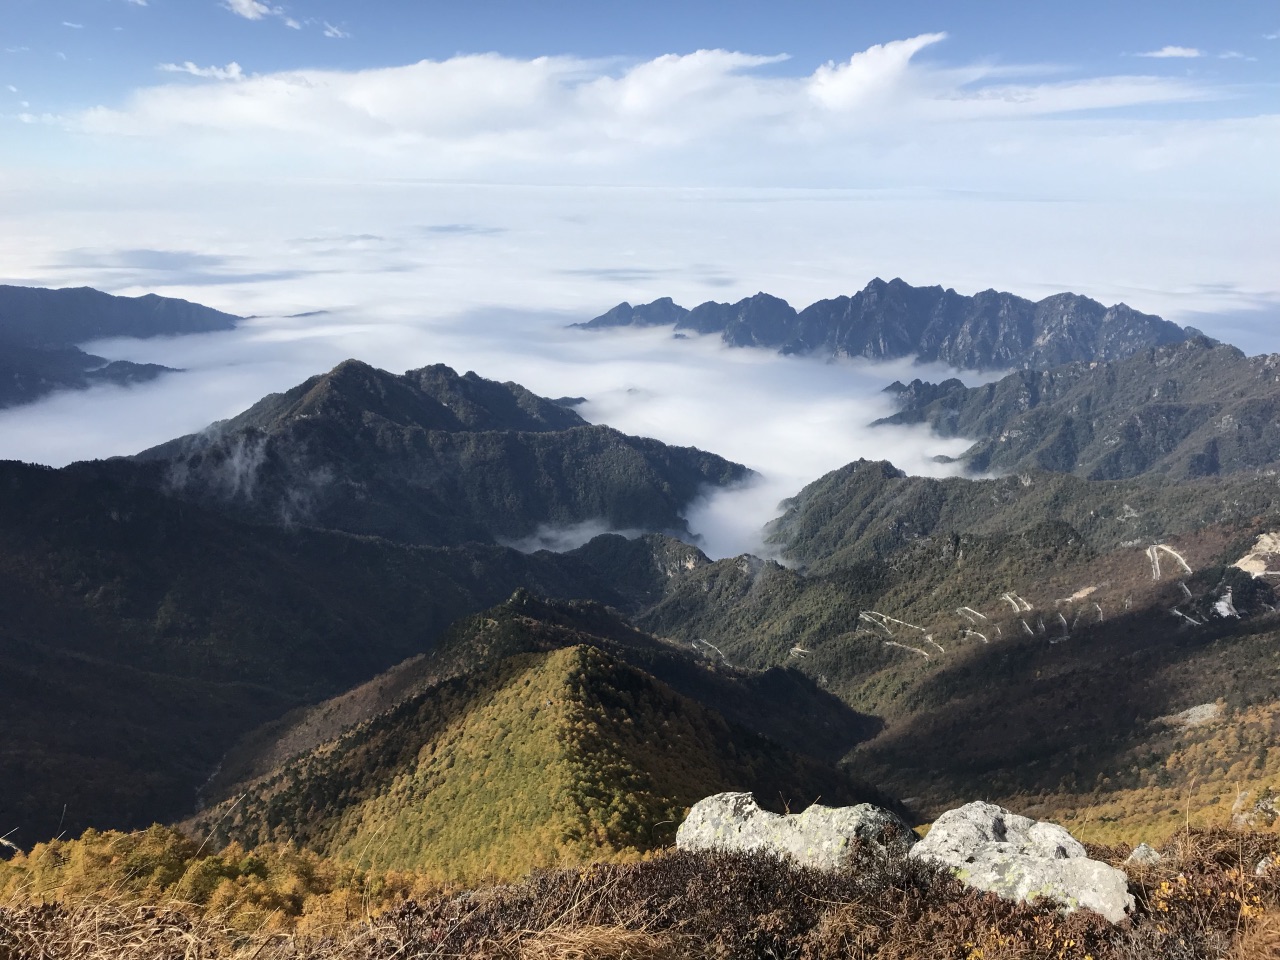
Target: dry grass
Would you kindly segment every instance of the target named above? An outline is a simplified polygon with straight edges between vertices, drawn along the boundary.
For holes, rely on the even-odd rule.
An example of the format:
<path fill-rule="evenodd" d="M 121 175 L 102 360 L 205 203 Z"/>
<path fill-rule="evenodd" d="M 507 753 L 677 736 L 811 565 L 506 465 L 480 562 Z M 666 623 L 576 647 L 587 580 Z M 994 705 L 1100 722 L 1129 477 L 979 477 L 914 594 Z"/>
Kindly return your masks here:
<path fill-rule="evenodd" d="M 240 919 L 183 907 L 143 908 L 125 903 L 31 904 L 0 907 L 0 960 L 497 960 L 760 960 L 1083 960 L 1280 960 L 1280 870 L 1256 874 L 1256 863 L 1274 850 L 1271 835 L 1191 830 L 1170 839 L 1160 863 L 1130 872 L 1138 907 L 1131 919 L 1115 926 L 1086 911 L 1063 916 L 1051 903 L 1011 903 L 967 889 L 947 873 L 902 857 L 881 858 L 863 850 L 849 869 L 831 874 L 795 868 L 773 858 L 749 855 L 672 853 L 644 863 L 539 873 L 520 883 L 409 900 L 377 917 L 308 934 L 246 927 Z M 1094 854 L 1117 863 L 1128 850 L 1093 848 Z"/>
<path fill-rule="evenodd" d="M 568 927 L 534 932 L 515 941 L 513 955 L 522 960 L 684 960 L 694 955 L 682 949 L 685 945 L 680 938 L 670 934 L 662 935 L 615 925 Z"/>
<path fill-rule="evenodd" d="M 193 917 L 179 910 L 161 910 L 116 903 L 85 903 L 69 906 L 52 904 L 0 910 L 0 960 L 200 960 L 269 960 L 299 956 L 290 949 L 296 945 L 278 934 L 244 935 L 210 918 Z"/>
<path fill-rule="evenodd" d="M 1280 960 L 1280 913 L 1265 913 L 1250 923 L 1242 932 L 1236 944 L 1232 960 Z"/>

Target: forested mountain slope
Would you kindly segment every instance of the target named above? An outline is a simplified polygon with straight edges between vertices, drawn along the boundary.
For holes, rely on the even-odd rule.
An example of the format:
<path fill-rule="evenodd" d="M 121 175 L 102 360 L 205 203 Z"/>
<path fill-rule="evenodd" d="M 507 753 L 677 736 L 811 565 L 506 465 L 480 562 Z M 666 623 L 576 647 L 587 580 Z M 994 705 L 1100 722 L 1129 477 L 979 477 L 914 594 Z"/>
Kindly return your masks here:
<path fill-rule="evenodd" d="M 957 379 L 936 385 L 915 381 L 909 385 L 894 385 L 903 409 L 879 423 L 895 424 L 926 423 L 942 436 L 972 438 L 976 443 L 960 459 L 971 472 L 1004 472 L 1032 469 L 1071 472 L 1092 479 L 1119 479 L 1150 473 L 1180 479 L 1222 475 L 1271 468 L 1280 461 L 1280 356 L 1247 357 L 1236 348 L 1196 337 L 1181 344 L 1150 349 L 1113 364 L 1077 363 L 1051 369 L 1022 371 L 995 382 L 968 389 Z"/>
<path fill-rule="evenodd" d="M 354 361 L 348 361 L 284 394 L 269 397 L 236 418 L 145 452 L 136 458 L 144 475 L 172 495 L 267 523 L 297 523 L 430 545 L 523 538 L 543 527 L 595 521 L 616 529 L 686 531 L 681 512 L 705 487 L 732 484 L 750 476 L 744 467 L 692 448 L 678 448 L 586 423 L 575 413 L 513 384 L 499 384 L 437 365 L 397 376 Z"/>
<path fill-rule="evenodd" d="M 232 799 L 203 813 L 192 828 L 247 843 L 287 840 L 363 865 L 423 871 L 444 880 L 519 875 L 534 867 L 631 856 L 669 844 L 685 808 L 703 796 L 726 789 L 752 789 L 773 803 L 802 807 L 820 795 L 828 802 L 888 799 L 831 767 L 748 731 L 709 704 L 735 684 L 766 712 L 779 698 L 750 677 L 695 664 L 593 607 L 548 605 L 524 595 L 459 627 L 437 655 L 467 668 L 408 695 L 337 737 L 295 756 L 251 784 L 234 786 Z M 792 701 L 796 722 L 820 725 L 805 703 Z"/>

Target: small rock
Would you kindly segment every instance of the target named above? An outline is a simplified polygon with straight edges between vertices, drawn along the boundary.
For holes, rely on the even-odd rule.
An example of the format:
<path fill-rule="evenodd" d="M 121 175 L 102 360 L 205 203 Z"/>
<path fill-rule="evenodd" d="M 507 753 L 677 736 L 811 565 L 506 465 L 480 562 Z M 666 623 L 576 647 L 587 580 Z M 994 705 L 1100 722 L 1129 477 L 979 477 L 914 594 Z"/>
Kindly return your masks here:
<path fill-rule="evenodd" d="M 1232 825 L 1238 829 L 1247 829 L 1260 830 L 1272 827 L 1280 816 L 1280 797 L 1275 796 L 1272 790 L 1266 789 L 1253 805 L 1252 808 L 1246 809 L 1249 793 L 1244 791 L 1239 795 L 1232 811 Z"/>
<path fill-rule="evenodd" d="M 993 804 L 978 802 L 942 814 L 932 827 L 926 838 L 911 849 L 910 856 L 922 858 L 953 868 L 959 878 L 969 886 L 994 893 L 1007 899 L 1030 901 L 1042 896 L 1056 901 L 1069 911 L 1081 908 L 1093 910 L 1113 922 L 1120 922 L 1135 905 L 1128 891 L 1128 877 L 1123 871 L 1087 857 L 1084 847 L 1061 826 L 1022 817 Z"/>
<path fill-rule="evenodd" d="M 676 845 L 681 850 L 726 850 L 742 852 L 763 852 L 789 857 L 800 865 L 830 870 L 843 864 L 854 841 L 863 840 L 884 851 L 891 847 L 905 849 L 916 840 L 909 827 L 893 813 L 869 804 L 835 808 L 814 804 L 800 814 L 780 815 L 761 809 L 751 793 L 727 792 L 708 797 L 694 805 L 677 832 Z"/>
<path fill-rule="evenodd" d="M 1145 866 L 1153 865 L 1161 861 L 1163 857 L 1160 853 L 1148 844 L 1144 842 L 1134 849 L 1125 862 Z"/>
<path fill-rule="evenodd" d="M 1185 729 L 1189 729 L 1205 725 L 1214 721 L 1221 717 L 1223 713 L 1223 705 L 1215 702 L 1197 705 L 1175 714 L 1155 718 L 1154 722 Z"/>
<path fill-rule="evenodd" d="M 1266 875 L 1273 870 L 1276 865 L 1276 860 L 1274 856 L 1269 855 L 1261 860 L 1255 867 L 1255 875 L 1260 877 Z"/>

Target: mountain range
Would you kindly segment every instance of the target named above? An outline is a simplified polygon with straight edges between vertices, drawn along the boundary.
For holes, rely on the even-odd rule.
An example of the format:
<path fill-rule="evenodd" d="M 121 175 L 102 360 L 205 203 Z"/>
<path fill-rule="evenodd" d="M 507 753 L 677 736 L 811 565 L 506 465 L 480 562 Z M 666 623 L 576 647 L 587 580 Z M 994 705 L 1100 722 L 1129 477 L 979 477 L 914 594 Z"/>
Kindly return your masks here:
<path fill-rule="evenodd" d="M 959 459 L 973 472 L 1043 469 L 1074 473 L 1095 479 L 1119 479 L 1152 473 L 1181 479 L 1272 469 L 1280 458 L 1280 356 L 1247 357 L 1234 347 L 1197 337 L 1175 345 L 1149 348 L 1114 364 L 1075 363 L 1046 370 L 1019 371 L 995 382 L 969 388 L 958 380 L 891 385 L 902 408 L 880 424 L 926 423 L 939 435 L 972 438 L 977 442 Z"/>
<path fill-rule="evenodd" d="M 677 448 L 588 423 L 571 410 L 510 383 L 500 384 L 438 364 L 398 376 L 349 360 L 283 394 L 270 396 L 235 418 L 137 455 L 138 470 L 174 497 L 207 504 L 259 522 L 299 524 L 428 545 L 517 540 L 535 533 L 540 526 L 566 526 L 595 520 L 612 529 L 688 532 L 680 511 L 707 485 L 722 486 L 748 480 L 750 470 L 693 448 Z"/>
<path fill-rule="evenodd" d="M 107 360 L 82 351 L 77 344 L 104 338 L 169 336 L 233 329 L 241 318 L 190 302 L 148 294 L 137 298 L 117 297 L 88 288 L 57 290 L 0 285 L 0 408 L 31 402 L 58 390 L 82 389 L 101 384 L 129 385 L 151 380 L 172 370 L 159 365 Z"/>
<path fill-rule="evenodd" d="M 1235 778 L 1260 791 L 1280 775 L 1280 760 L 1229 728 L 1280 706 L 1280 618 L 1269 574 L 1280 569 L 1280 482 L 1269 424 L 1275 361 L 1142 320 L 1126 342 L 1118 312 L 1090 333 L 1065 325 L 1033 348 L 1084 352 L 1068 365 L 1024 370 L 972 391 L 960 383 L 894 385 L 902 421 L 979 439 L 965 463 L 1003 476 L 910 477 L 886 460 L 849 463 L 795 492 L 765 533 L 764 556 L 707 557 L 691 539 L 682 511 L 701 493 L 751 480 L 749 470 L 710 453 L 623 435 L 521 387 L 434 365 L 397 375 L 351 360 L 203 431 L 124 458 L 53 469 L 0 462 L 0 724 L 0 805 L 24 846 L 61 832 L 173 822 L 212 845 L 294 843 L 345 864 L 409 871 L 449 884 L 596 859 L 632 859 L 662 848 L 687 805 L 709 792 L 748 788 L 773 808 L 868 798 L 924 822 L 959 799 L 981 796 L 1043 816 L 1083 820 L 1099 805 L 1142 813 L 1088 829 L 1137 832 L 1188 814 L 1163 799 L 1183 791 L 1204 809 L 1230 802 Z M 611 530 L 563 554 L 505 546 L 546 528 L 589 523 Z M 1220 718 L 1194 750 L 1175 719 L 1192 707 Z M 886 283 L 899 304 L 915 296 Z M 1215 439 L 1216 470 L 1202 465 Z"/>
<path fill-rule="evenodd" d="M 575 328 L 594 330 L 624 327 L 672 326 L 675 330 L 718 335 L 729 346 L 771 348 L 783 353 L 886 360 L 914 356 L 921 362 L 940 362 L 965 370 L 1037 369 L 1076 361 L 1107 362 L 1121 359 L 1148 347 L 1180 342 L 1199 333 L 1121 304 L 1108 307 L 1086 297 L 1063 293 L 1036 302 L 990 289 L 969 297 L 941 287 L 914 287 L 897 278 L 888 282 L 876 278 L 857 294 L 817 302 L 799 311 L 777 297 L 761 293 L 733 304 L 708 302 L 687 310 L 666 297 L 637 307 L 625 302 Z"/>
<path fill-rule="evenodd" d="M 589 520 L 652 531 L 686 530 L 680 511 L 707 486 L 740 481 L 748 471 L 702 451 L 670 447 L 587 424 L 574 413 L 511 384 L 499 384 L 437 366 L 397 377 L 351 361 L 280 396 L 269 397 L 238 419 L 138 456 L 50 469 L 14 463 L 0 465 L 6 496 L 0 518 L 2 561 L 0 672 L 10 695 L 0 702 L 0 718 L 18 737 L 0 757 L 0 804 L 36 834 L 102 822 L 136 826 L 186 813 L 195 791 L 237 738 L 294 707 L 333 695 L 425 650 L 457 618 L 496 603 L 523 586 L 546 596 L 591 598 L 625 606 L 627 593 L 580 559 L 543 552 L 529 556 L 495 542 L 551 525 Z"/>

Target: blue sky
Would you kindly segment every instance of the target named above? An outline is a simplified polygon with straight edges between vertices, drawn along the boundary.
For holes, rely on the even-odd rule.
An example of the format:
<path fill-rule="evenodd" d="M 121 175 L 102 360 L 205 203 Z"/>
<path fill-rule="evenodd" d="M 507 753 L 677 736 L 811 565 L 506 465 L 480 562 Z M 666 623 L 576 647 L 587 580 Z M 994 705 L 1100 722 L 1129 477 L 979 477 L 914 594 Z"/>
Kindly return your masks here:
<path fill-rule="evenodd" d="M 1280 245 L 1280 2 L 941 2 L 596 2 L 320 0 L 0 0 L 0 279 L 95 284 L 119 291 L 169 290 L 246 312 L 313 303 L 319 272 L 305 237 L 366 237 L 324 263 L 324 276 L 397 276 L 453 304 L 538 301 L 540 307 L 679 294 L 745 295 L 763 288 L 800 299 L 849 292 L 874 274 L 1039 295 L 1068 287 L 1195 322 L 1209 311 L 1280 312 L 1273 264 Z M 413 259 L 446 242 L 470 258 L 462 280 L 444 280 Z M 515 279 L 505 286 L 484 275 L 496 255 Z M 430 215 L 416 209 L 422 184 L 449 187 L 431 194 Z M 358 302 L 340 282 L 329 295 Z"/>
<path fill-rule="evenodd" d="M 1280 78 L 1280 41 L 1266 38 L 1280 32 L 1280 3 L 1124 2 L 1029 3 L 998 0 L 961 4 L 950 2 L 797 2 L 783 6 L 761 0 L 720 3 L 651 0 L 646 3 L 480 0 L 465 3 L 399 0 L 293 0 L 276 4 L 240 0 L 243 17 L 218 0 L 5 0 L 0 39 L 0 85 L 15 87 L 33 113 L 56 113 L 118 100 L 133 88 L 157 82 L 159 64 L 192 62 L 204 66 L 238 63 L 248 73 L 264 73 L 308 67 L 348 70 L 399 65 L 467 53 L 495 52 L 517 58 L 558 55 L 644 59 L 714 47 L 756 54 L 790 54 L 791 60 L 774 71 L 806 73 L 825 60 L 841 60 L 874 44 L 926 33 L 947 32 L 948 42 L 921 58 L 956 63 L 1050 64 L 1073 76 L 1128 73 L 1195 78 L 1225 87 L 1212 112 L 1239 115 L 1273 103 Z M 1137 57 L 1169 48 L 1200 52 L 1200 56 Z"/>

